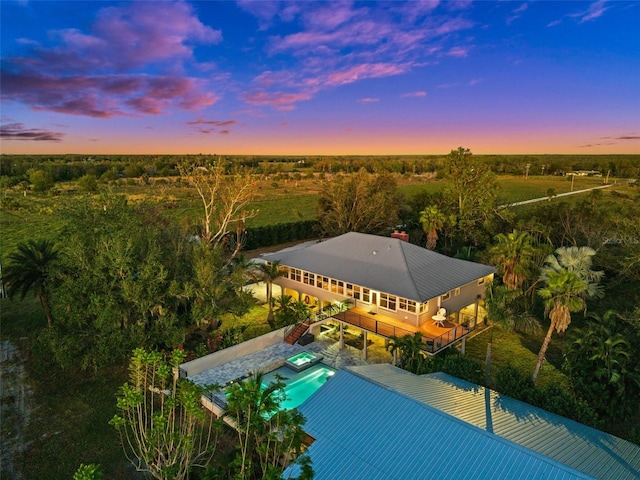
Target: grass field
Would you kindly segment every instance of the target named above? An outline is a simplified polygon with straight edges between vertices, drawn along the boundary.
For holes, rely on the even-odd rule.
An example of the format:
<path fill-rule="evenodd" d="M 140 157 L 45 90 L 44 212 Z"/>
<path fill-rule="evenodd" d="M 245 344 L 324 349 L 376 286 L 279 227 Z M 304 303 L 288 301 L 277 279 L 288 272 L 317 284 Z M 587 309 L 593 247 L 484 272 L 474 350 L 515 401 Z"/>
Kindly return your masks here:
<path fill-rule="evenodd" d="M 3 235 L 0 244 L 0 258 L 4 258 L 20 242 L 33 237 L 54 239 L 64 226 L 64 220 L 60 215 L 60 208 L 67 202 L 71 202 L 81 194 L 72 185 L 58 188 L 58 195 L 29 193 L 25 198 L 19 191 L 5 191 L 0 226 Z M 248 226 L 253 227 L 317 218 L 317 199 L 319 193 L 331 179 L 321 180 L 317 177 L 298 180 L 279 181 L 263 180 L 257 188 L 255 201 L 252 205 L 257 214 L 248 220 Z M 183 186 L 176 186 L 174 182 L 158 183 L 143 185 L 133 182 L 128 182 L 109 187 L 113 192 L 125 194 L 131 202 L 150 201 L 166 207 L 167 215 L 179 221 L 189 220 L 197 224 L 201 209 L 200 200 L 195 191 Z M 532 176 L 528 178 L 501 175 L 498 179 L 499 189 L 499 203 L 509 203 L 547 196 L 547 190 L 552 187 L 557 194 L 571 191 L 571 181 L 566 177 L 544 176 Z M 445 182 L 427 178 L 398 176 L 399 191 L 408 199 L 421 192 L 436 192 L 442 190 Z M 604 179 L 591 177 L 575 177 L 574 191 L 601 185 Z M 574 201 L 583 195 L 563 197 L 562 201 Z M 621 184 L 612 188 L 624 191 L 625 185 Z M 607 191 L 602 194 L 611 194 Z"/>
<path fill-rule="evenodd" d="M 497 327 L 493 327 L 480 333 L 466 343 L 466 353 L 480 363 L 485 366 L 487 344 L 492 337 L 492 377 L 494 378 L 497 371 L 508 364 L 515 366 L 519 371 L 532 375 L 542 340 L 542 336 L 534 336 L 506 331 Z M 543 365 L 536 383 L 540 386 L 551 384 L 557 384 L 568 387 L 568 379 L 560 370 L 563 361 L 562 352 L 563 340 L 555 336 L 549 346 L 547 354 L 547 360 Z"/>

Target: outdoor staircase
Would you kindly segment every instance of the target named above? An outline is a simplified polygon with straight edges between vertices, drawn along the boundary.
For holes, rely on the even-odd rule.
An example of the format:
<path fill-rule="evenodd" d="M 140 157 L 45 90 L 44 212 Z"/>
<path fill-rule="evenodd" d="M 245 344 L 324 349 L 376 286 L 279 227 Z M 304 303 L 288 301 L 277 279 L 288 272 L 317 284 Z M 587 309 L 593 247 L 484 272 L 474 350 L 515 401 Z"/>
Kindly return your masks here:
<path fill-rule="evenodd" d="M 299 339 L 308 329 L 309 325 L 305 322 L 298 325 L 296 327 L 291 334 L 289 334 L 285 340 L 285 343 L 292 345 L 296 343 Z"/>

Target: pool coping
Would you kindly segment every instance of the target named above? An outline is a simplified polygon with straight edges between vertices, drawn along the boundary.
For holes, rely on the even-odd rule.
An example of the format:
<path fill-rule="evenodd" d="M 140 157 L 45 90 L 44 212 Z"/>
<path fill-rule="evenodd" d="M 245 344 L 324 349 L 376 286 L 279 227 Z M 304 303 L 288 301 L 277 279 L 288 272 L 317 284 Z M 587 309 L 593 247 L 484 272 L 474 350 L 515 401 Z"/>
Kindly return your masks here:
<path fill-rule="evenodd" d="M 303 353 L 306 353 L 314 357 L 314 359 L 310 361 L 305 362 L 300 365 L 295 364 L 287 359 L 285 360 L 284 365 L 297 373 L 299 373 L 321 362 L 325 358 L 322 356 L 304 350 L 293 356 L 294 357 Z"/>

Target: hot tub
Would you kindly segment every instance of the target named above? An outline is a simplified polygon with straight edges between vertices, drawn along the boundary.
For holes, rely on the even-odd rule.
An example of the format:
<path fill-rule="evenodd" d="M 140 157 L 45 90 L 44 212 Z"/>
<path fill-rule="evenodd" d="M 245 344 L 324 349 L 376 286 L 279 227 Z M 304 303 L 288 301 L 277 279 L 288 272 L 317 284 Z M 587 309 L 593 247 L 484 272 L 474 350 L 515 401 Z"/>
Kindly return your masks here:
<path fill-rule="evenodd" d="M 321 356 L 317 356 L 305 351 L 303 351 L 285 360 L 285 366 L 295 371 L 296 372 L 300 372 L 322 361 L 323 357 Z"/>

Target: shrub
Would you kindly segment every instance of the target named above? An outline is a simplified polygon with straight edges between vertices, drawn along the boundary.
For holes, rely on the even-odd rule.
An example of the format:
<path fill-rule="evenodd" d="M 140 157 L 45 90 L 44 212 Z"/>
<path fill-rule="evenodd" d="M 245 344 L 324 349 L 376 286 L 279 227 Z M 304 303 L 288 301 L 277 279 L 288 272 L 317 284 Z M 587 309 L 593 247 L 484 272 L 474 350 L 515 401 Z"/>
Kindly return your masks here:
<path fill-rule="evenodd" d="M 95 176 L 90 174 L 82 176 L 78 181 L 78 185 L 81 190 L 87 192 L 93 192 L 97 191 L 97 180 Z"/>
<path fill-rule="evenodd" d="M 28 174 L 30 183 L 32 184 L 34 191 L 39 192 L 43 192 L 47 191 L 53 187 L 54 183 L 54 179 L 51 173 L 47 172 L 43 170 L 39 170 L 31 169 Z"/>
<path fill-rule="evenodd" d="M 440 369 L 443 372 L 473 383 L 479 384 L 483 384 L 483 368 L 477 361 L 464 354 L 454 354 L 445 356 Z"/>
<path fill-rule="evenodd" d="M 495 389 L 505 395 L 531 404 L 557 414 L 591 426 L 599 426 L 598 414 L 583 400 L 576 397 L 573 392 L 557 385 L 552 385 L 545 387 L 535 387 L 530 377 L 522 373 L 514 366 L 509 364 L 498 371 L 496 375 Z"/>

